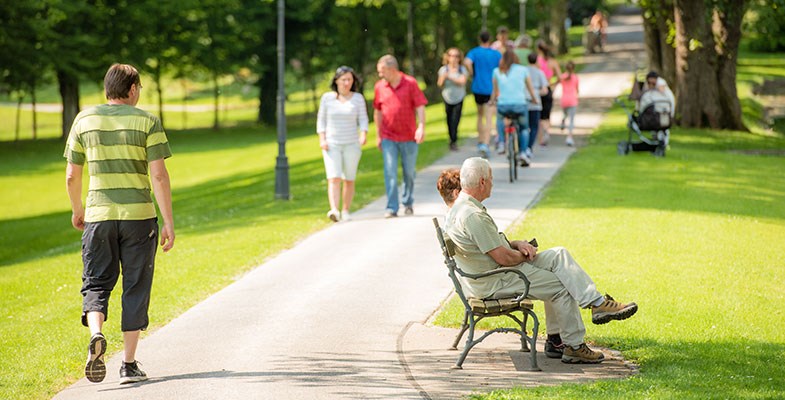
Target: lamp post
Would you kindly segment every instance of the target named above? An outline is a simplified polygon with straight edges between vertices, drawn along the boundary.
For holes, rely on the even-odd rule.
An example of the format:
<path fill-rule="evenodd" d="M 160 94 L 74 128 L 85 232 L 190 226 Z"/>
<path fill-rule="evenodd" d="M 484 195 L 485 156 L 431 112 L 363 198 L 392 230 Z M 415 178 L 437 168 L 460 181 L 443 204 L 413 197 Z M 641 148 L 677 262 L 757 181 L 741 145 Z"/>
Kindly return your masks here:
<path fill-rule="evenodd" d="M 519 0 L 519 32 L 520 36 L 525 34 L 526 26 L 526 6 L 527 0 Z"/>
<path fill-rule="evenodd" d="M 491 0 L 480 0 L 480 3 L 482 7 L 482 29 L 483 31 L 487 31 L 487 23 L 486 25 L 487 17 L 487 9 L 490 4 Z"/>
<path fill-rule="evenodd" d="M 277 43 L 277 76 L 278 82 L 276 106 L 277 122 L 278 155 L 276 159 L 275 176 L 275 199 L 290 200 L 289 181 L 289 168 L 288 161 L 285 150 L 286 140 L 286 135 L 285 98 L 284 75 L 285 71 L 284 66 L 285 43 L 284 28 L 284 20 L 285 0 L 278 0 Z"/>

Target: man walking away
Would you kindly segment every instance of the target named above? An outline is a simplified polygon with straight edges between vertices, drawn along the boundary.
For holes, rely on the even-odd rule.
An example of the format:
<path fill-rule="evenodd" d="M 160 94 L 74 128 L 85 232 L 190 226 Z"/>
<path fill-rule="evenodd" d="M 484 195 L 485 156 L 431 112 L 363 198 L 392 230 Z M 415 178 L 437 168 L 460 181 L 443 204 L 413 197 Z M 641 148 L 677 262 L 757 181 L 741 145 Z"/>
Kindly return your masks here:
<path fill-rule="evenodd" d="M 82 324 L 89 327 L 91 335 L 85 372 L 86 378 L 92 382 L 102 382 L 107 374 L 104 360 L 107 344 L 101 329 L 108 316 L 109 298 L 122 270 L 123 283 L 121 326 L 124 342 L 124 352 L 120 375 L 120 384 L 147 380 L 146 373 L 139 369 L 135 356 L 140 334 L 149 324 L 148 312 L 159 230 L 155 209 L 150 192 L 152 186 L 163 222 L 160 232 L 160 243 L 165 253 L 171 249 L 175 239 L 169 175 L 164 161 L 171 153 L 166 135 L 158 118 L 136 107 L 142 87 L 138 71 L 131 65 L 113 64 L 105 75 L 104 82 L 107 103 L 80 112 L 73 123 L 64 153 L 67 160 L 66 185 L 72 208 L 72 225 L 82 232 L 82 257 L 84 266 L 81 291 L 83 298 Z M 86 203 L 82 202 L 82 178 L 84 164 L 88 165 L 89 187 Z"/>

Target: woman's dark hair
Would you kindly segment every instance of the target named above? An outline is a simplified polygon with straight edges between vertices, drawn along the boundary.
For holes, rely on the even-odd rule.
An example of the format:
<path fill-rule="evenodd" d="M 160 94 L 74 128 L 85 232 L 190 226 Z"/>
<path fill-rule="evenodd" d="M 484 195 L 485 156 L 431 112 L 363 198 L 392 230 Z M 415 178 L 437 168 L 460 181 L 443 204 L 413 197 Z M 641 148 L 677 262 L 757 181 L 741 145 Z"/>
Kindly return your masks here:
<path fill-rule="evenodd" d="M 333 91 L 338 92 L 336 81 L 342 76 L 347 73 L 351 73 L 352 77 L 353 77 L 353 81 L 351 89 L 352 92 L 358 92 L 359 87 L 360 83 L 359 79 L 355 72 L 351 67 L 346 66 L 342 66 L 337 69 L 333 78 L 330 86 Z"/>
<path fill-rule="evenodd" d="M 546 42 L 541 39 L 540 38 L 537 42 L 536 46 L 543 54 L 544 58 L 548 59 L 553 58 L 553 54 L 550 48 Z"/>
<path fill-rule="evenodd" d="M 504 53 L 499 63 L 499 71 L 505 74 L 507 73 L 513 64 L 517 64 L 521 61 L 519 59 L 512 49 L 507 49 Z"/>

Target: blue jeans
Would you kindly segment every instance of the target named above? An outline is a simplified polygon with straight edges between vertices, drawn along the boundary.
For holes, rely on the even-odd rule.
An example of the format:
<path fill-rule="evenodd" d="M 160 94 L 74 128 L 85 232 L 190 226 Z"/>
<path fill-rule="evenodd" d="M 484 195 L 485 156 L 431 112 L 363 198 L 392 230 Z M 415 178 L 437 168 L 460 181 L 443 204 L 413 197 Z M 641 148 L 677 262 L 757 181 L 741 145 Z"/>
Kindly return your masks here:
<path fill-rule="evenodd" d="M 418 151 L 418 145 L 415 141 L 401 142 L 397 142 L 382 138 L 381 147 L 383 158 L 385 186 L 387 198 L 388 199 L 386 209 L 394 213 L 398 213 L 399 205 L 397 176 L 398 178 L 398 160 L 400 156 L 403 173 L 403 179 L 404 183 L 401 201 L 405 207 L 411 207 L 414 202 L 413 194 L 416 166 L 416 162 Z"/>
<path fill-rule="evenodd" d="M 539 128 L 539 124 L 541 117 L 541 110 L 529 110 L 528 115 L 530 131 L 530 135 L 529 139 L 528 148 L 532 149 L 534 144 L 535 144 Z"/>
<path fill-rule="evenodd" d="M 527 146 L 529 142 L 528 117 L 528 104 L 506 104 L 504 105 L 497 105 L 497 129 L 499 141 L 502 145 L 505 143 L 504 126 L 504 113 L 515 113 L 519 114 L 517 121 L 517 128 L 518 144 L 519 151 L 523 151 Z"/>

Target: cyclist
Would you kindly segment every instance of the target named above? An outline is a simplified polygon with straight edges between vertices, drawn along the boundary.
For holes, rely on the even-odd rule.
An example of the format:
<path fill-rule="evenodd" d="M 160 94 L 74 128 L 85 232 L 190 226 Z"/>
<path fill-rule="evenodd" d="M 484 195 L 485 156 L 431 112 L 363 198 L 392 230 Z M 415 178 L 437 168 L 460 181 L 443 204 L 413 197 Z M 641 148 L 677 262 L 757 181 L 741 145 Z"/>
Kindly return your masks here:
<path fill-rule="evenodd" d="M 505 150 L 504 116 L 513 113 L 519 115 L 515 122 L 517 126 L 517 137 L 519 145 L 519 152 L 518 157 L 523 165 L 528 165 L 530 161 L 524 152 L 529 140 L 528 119 L 528 104 L 531 100 L 534 104 L 538 104 L 531 81 L 528 69 L 520 64 L 516 54 L 512 51 L 507 51 L 503 55 L 498 68 L 493 69 L 493 92 L 490 100 L 497 103 L 497 129 L 499 133 L 499 153 L 503 154 Z"/>

